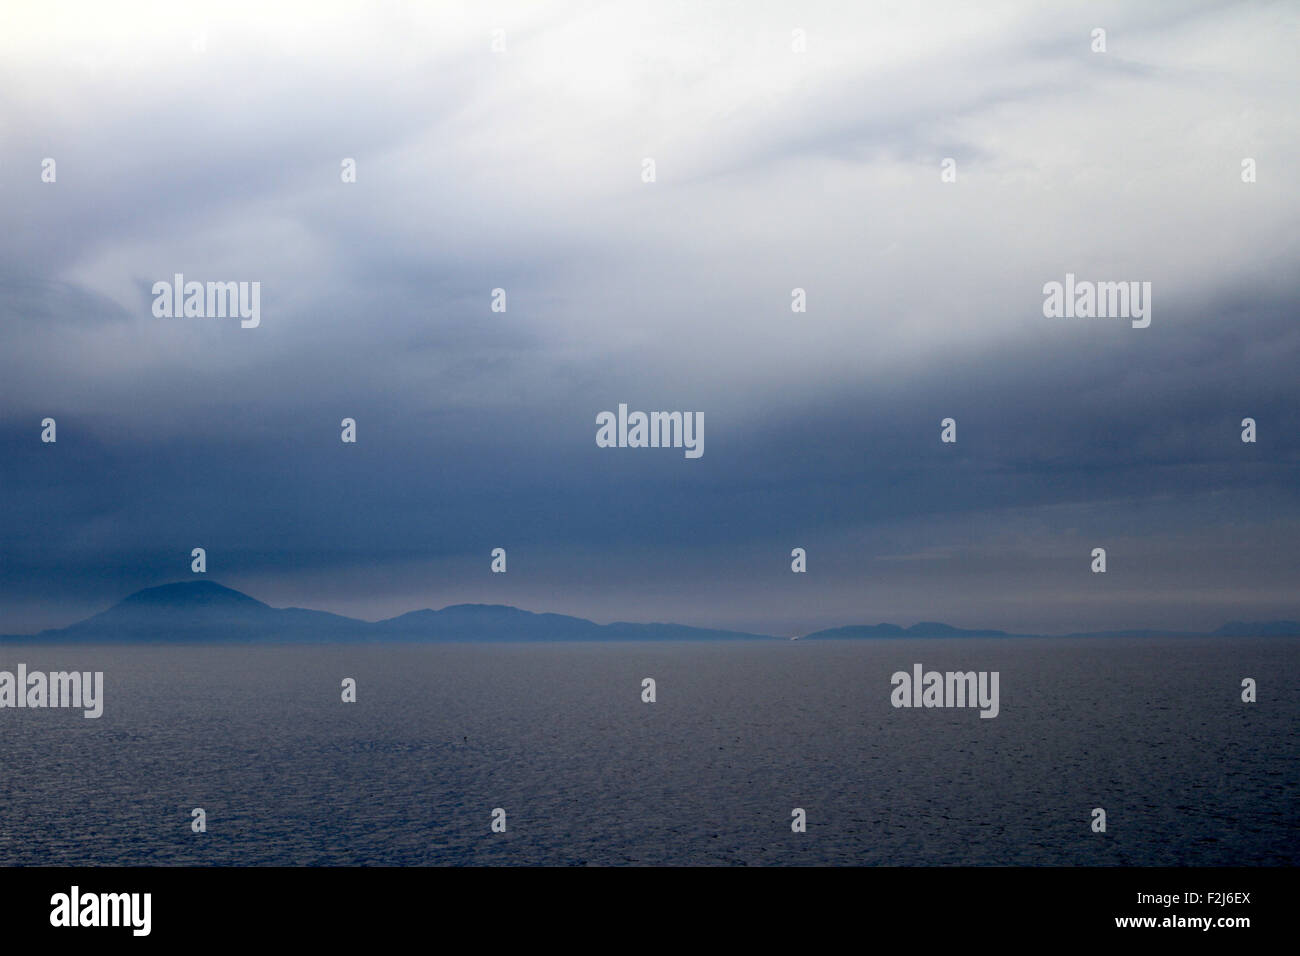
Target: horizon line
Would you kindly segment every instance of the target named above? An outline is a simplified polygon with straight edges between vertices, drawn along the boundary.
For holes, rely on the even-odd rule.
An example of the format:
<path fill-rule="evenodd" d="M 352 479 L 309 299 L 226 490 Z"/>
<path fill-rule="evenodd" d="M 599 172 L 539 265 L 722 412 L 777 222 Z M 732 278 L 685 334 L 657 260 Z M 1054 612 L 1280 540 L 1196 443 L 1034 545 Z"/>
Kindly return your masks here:
<path fill-rule="evenodd" d="M 222 584 L 214 579 L 179 579 L 135 590 L 102 610 L 62 627 L 45 628 L 29 634 L 4 634 L 0 636 L 7 639 L 28 637 L 35 638 L 47 633 L 67 630 L 110 611 L 138 595 L 174 587 L 212 587 L 240 596 L 274 611 L 304 611 L 327 615 L 362 625 L 373 626 L 388 623 L 409 615 L 423 612 L 438 613 L 461 607 L 499 608 L 536 616 L 546 615 L 571 618 L 602 627 L 622 625 L 679 627 L 788 641 L 801 640 L 819 634 L 846 629 L 892 627 L 904 632 L 898 637 L 917 636 L 904 633 L 923 625 L 933 625 L 967 634 L 974 632 L 991 632 L 988 637 L 1056 638 L 1122 636 L 1140 634 L 1154 636 L 1214 636 L 1216 631 L 1234 625 L 1254 626 L 1297 623 L 1296 635 L 1300 637 L 1300 623 L 1287 618 L 1254 621 L 1242 620 L 1225 621 L 1216 628 L 1195 631 L 1166 629 L 1155 627 L 1135 627 L 1094 631 L 1075 631 L 1059 634 L 1016 632 L 988 626 L 965 627 L 936 620 L 918 620 L 909 626 L 889 622 L 841 624 L 787 636 L 728 628 L 691 625 L 667 620 L 644 622 L 621 620 L 602 622 L 574 614 L 551 611 L 536 611 L 509 604 L 474 602 L 456 602 L 439 608 L 419 607 L 374 620 L 296 605 L 276 607 L 241 590 Z"/>

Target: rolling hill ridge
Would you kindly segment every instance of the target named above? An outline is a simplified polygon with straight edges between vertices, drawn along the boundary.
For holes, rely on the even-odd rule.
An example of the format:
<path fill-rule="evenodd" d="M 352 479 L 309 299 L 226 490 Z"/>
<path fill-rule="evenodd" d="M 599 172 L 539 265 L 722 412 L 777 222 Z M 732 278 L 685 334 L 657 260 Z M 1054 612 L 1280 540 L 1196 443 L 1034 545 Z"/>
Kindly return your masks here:
<path fill-rule="evenodd" d="M 0 640 L 37 642 L 218 643 L 247 641 L 287 643 L 417 641 L 523 642 L 543 641 L 784 640 L 770 635 L 695 627 L 672 623 L 597 623 L 583 618 L 553 613 L 536 613 L 507 605 L 461 604 L 441 608 L 416 610 L 375 623 L 317 610 L 293 607 L 277 608 L 213 581 L 186 581 L 148 588 L 134 593 L 108 609 L 65 628 L 45 630 L 33 635 L 3 635 Z M 894 624 L 856 625 L 819 630 L 797 639 L 803 641 L 869 639 L 1027 637 L 1042 636 L 987 629 L 965 629 L 938 622 L 922 622 L 905 628 Z M 1076 633 L 1061 637 L 1110 637 L 1215 636 L 1226 638 L 1300 635 L 1300 621 L 1270 621 L 1262 622 L 1231 622 L 1209 632 L 1140 630 Z"/>

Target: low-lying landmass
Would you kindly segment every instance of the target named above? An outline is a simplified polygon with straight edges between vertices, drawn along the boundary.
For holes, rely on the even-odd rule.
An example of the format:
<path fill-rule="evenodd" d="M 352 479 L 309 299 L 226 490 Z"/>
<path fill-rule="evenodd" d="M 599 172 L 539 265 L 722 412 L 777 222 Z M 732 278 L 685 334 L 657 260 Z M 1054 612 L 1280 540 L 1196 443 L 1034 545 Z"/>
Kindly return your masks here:
<path fill-rule="evenodd" d="M 301 643 L 337 642 L 436 641 L 509 642 L 538 641 L 783 640 L 777 636 L 665 623 L 595 622 L 577 617 L 551 613 L 536 613 L 505 605 L 459 604 L 436 610 L 424 608 L 376 623 L 306 608 L 275 608 L 238 591 L 210 581 L 187 581 L 140 590 L 103 612 L 72 625 L 28 635 L 3 635 L 0 640 L 23 642 L 223 643 L 245 641 Z M 796 638 L 801 641 L 900 638 L 1002 638 L 1047 636 L 988 629 L 965 629 L 938 622 L 922 622 L 905 628 L 894 624 L 856 625 L 821 630 Z M 1209 632 L 1127 630 L 1056 635 L 1062 637 L 1138 637 L 1199 636 L 1244 637 L 1300 635 L 1300 621 L 1232 622 Z"/>

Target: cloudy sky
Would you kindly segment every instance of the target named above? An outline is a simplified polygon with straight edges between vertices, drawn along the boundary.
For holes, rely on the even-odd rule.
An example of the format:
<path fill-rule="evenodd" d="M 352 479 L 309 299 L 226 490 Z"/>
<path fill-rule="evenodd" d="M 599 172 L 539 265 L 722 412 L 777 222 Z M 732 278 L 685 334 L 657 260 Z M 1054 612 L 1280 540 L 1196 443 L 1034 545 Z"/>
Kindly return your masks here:
<path fill-rule="evenodd" d="M 833 624 L 932 621 L 1053 633 L 1114 627 L 1214 628 L 1226 620 L 1300 617 L 1300 275 L 1297 270 L 1300 9 L 1290 3 L 436 3 L 5 3 L 0 19 L 0 621 L 0 633 L 69 624 L 141 587 L 189 578 L 190 549 L 207 548 L 209 577 L 273 604 L 315 607 L 372 619 L 461 601 L 499 602 L 608 620 L 666 620 L 794 635 Z M 597 448 L 595 415 L 618 406 L 703 412 L 706 451 Z M 243 330 L 236 318 L 155 318 L 151 286 L 179 272 L 189 280 L 261 282 L 261 327 Z M 1079 278 L 1152 282 L 1152 323 L 1043 317 L 1043 283 Z M 1107 548 L 1108 573 L 1089 573 L 1092 548 Z M 489 572 L 494 547 L 507 548 L 508 574 Z M 808 573 L 790 572 L 793 547 L 808 549 Z M 357 419 L 358 443 L 340 442 L 342 418 Z M 957 444 L 940 443 L 942 418 L 957 420 Z M 1258 443 L 1241 442 L 1242 418 L 1257 419 Z M 44 417 L 57 419 L 57 444 L 40 442 Z M 490 310 L 493 288 L 507 290 L 507 312 Z M 807 312 L 791 312 L 793 288 L 806 289 Z M 1257 182 L 1242 182 L 1242 159 L 1255 159 Z M 941 181 L 943 159 L 956 160 L 956 182 Z"/>

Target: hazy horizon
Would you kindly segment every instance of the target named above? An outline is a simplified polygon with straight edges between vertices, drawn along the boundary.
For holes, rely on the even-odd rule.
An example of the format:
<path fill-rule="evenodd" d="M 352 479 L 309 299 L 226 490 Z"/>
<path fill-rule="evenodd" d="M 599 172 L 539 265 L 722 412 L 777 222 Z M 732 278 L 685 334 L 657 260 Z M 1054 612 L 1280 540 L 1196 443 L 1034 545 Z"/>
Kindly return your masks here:
<path fill-rule="evenodd" d="M 0 634 L 73 624 L 147 585 L 187 577 L 193 548 L 206 548 L 208 575 L 273 605 L 307 607 L 370 620 L 453 603 L 496 603 L 599 620 L 662 621 L 783 635 L 854 623 L 933 621 L 1024 633 L 1210 628 L 1231 620 L 1300 619 L 1300 311 L 1295 43 L 1300 15 L 1294 5 L 1225 3 L 753 4 L 703 8 L 675 4 L 275 5 L 238 1 L 162 12 L 147 3 L 7 6 L 0 14 L 0 193 L 13 224 L 0 241 Z M 1150 323 L 1045 317 L 1044 285 L 1067 280 L 1151 282 Z M 596 416 L 618 408 L 702 414 L 705 450 L 598 447 Z M 260 282 L 260 319 L 158 317 L 156 282 Z M 508 573 L 491 573 L 492 549 L 507 549 Z M 1090 573 L 1090 552 L 1106 548 L 1107 573 Z M 791 573 L 793 548 L 806 548 L 807 573 Z M 940 442 L 940 421 L 956 419 L 956 443 Z M 339 440 L 343 419 L 356 420 L 356 443 Z M 57 420 L 57 443 L 41 442 L 45 418 Z M 1240 440 L 1246 417 L 1258 422 L 1257 442 Z"/>
<path fill-rule="evenodd" d="M 1073 637 L 1086 636 L 1086 632 L 1034 633 L 1010 632 L 974 622 L 935 621 L 926 619 L 913 621 L 883 621 L 864 618 L 829 627 L 784 634 L 760 629 L 742 632 L 731 629 L 723 629 L 732 633 L 785 639 L 811 637 L 829 631 L 859 627 L 897 626 L 905 630 L 933 624 L 968 632 L 997 631 L 1007 637 Z M 578 615 L 567 615 L 562 612 L 542 612 L 510 605 L 467 602 L 458 602 L 438 607 L 418 607 L 406 609 L 386 618 L 365 619 L 341 615 L 343 619 L 366 626 L 394 622 L 406 615 L 431 611 L 437 613 L 459 608 L 501 608 L 536 615 L 551 613 L 593 623 L 601 627 L 624 623 L 635 624 L 683 626 L 697 630 L 705 630 L 689 621 L 662 619 L 654 621 L 633 621 L 621 618 L 605 620 L 591 620 Z M 241 599 L 249 599 L 272 611 L 287 610 L 320 611 L 324 609 L 272 605 L 240 590 L 229 588 L 217 581 L 204 579 L 192 579 L 169 582 L 135 591 L 97 613 L 102 614 L 128 604 L 134 599 L 147 595 L 157 597 L 159 592 L 168 592 L 168 598 L 175 598 L 178 588 L 186 589 L 186 600 L 193 600 L 192 594 L 196 590 L 209 593 L 214 589 L 234 595 Z M 1193 630 L 1152 629 L 1168 635 L 1180 634 L 1213 636 L 1215 632 L 1230 624 L 1242 624 L 1253 625 L 1287 623 L 1282 621 L 1260 622 L 1225 621 Z M 165 642 L 171 635 L 166 621 L 159 621 L 150 639 Z M 23 634 L 0 634 L 9 638 L 40 637 L 47 629 Z M 1129 631 L 1148 630 L 1135 628 L 1118 628 L 1094 633 L 1101 635 L 1109 633 L 1123 634 Z M 509 629 L 505 628 L 493 640 L 510 640 Z M 321 636 L 322 642 L 338 639 L 337 635 L 326 634 Z M 302 625 L 298 625 L 293 637 L 300 642 Z M 92 615 L 75 623 L 87 623 L 98 615 Z M 1294 634 L 1277 636 L 1300 636 L 1300 629 Z M 926 633 L 908 635 L 926 637 Z M 220 620 L 214 617 L 212 623 L 219 624 Z M 610 640 L 623 640 L 627 638 L 614 637 Z M 265 637 L 272 638 L 273 633 L 266 633 Z M 650 638 L 655 640 L 672 638 Z M 564 638 L 546 638 L 560 640 Z"/>

